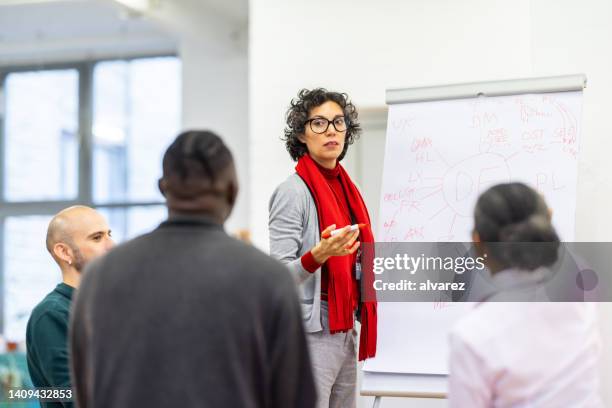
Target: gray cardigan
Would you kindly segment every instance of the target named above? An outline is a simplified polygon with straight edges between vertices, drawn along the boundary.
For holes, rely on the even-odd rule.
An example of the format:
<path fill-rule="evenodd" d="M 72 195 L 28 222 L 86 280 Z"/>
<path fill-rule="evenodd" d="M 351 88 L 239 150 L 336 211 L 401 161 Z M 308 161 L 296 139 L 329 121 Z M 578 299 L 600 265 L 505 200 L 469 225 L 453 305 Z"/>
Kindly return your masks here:
<path fill-rule="evenodd" d="M 321 331 L 321 267 L 312 274 L 304 269 L 301 262 L 301 257 L 315 246 L 320 240 L 319 224 L 316 205 L 306 184 L 295 172 L 276 188 L 270 200 L 269 207 L 269 221 L 270 255 L 287 265 L 297 284 L 300 299 L 305 330 L 310 333 Z"/>

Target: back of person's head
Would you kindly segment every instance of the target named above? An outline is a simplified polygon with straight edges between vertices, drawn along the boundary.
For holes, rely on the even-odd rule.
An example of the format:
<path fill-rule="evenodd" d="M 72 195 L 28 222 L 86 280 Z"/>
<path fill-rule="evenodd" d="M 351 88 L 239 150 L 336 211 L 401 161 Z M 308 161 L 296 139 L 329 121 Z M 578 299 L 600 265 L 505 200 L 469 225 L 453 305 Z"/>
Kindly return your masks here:
<path fill-rule="evenodd" d="M 475 222 L 474 232 L 478 241 L 491 244 L 486 246 L 497 262 L 504 268 L 515 268 L 527 270 L 532 270 L 544 266 L 550 266 L 556 261 L 559 243 L 559 238 L 551 222 L 551 214 L 542 196 L 533 189 L 522 183 L 508 183 L 494 186 L 482 193 L 477 202 L 474 214 Z M 532 243 L 551 243 L 539 245 Z M 500 243 L 509 243 L 505 245 Z"/>
<path fill-rule="evenodd" d="M 235 202 L 238 187 L 233 159 L 231 153 L 220 137 L 212 132 L 203 130 L 192 130 L 181 133 L 169 147 L 163 156 L 163 175 L 159 182 L 159 187 L 166 200 L 169 211 L 175 213 L 200 214 L 208 214 L 222 223 L 229 216 Z"/>

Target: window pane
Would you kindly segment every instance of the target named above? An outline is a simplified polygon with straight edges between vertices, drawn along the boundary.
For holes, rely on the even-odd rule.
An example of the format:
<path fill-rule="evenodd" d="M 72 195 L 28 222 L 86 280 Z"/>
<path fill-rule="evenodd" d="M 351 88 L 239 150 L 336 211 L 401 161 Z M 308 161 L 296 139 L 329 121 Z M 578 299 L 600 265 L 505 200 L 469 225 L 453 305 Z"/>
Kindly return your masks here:
<path fill-rule="evenodd" d="M 137 236 L 151 231 L 167 218 L 167 211 L 165 206 L 161 205 L 159 206 L 154 206 L 122 208 L 99 208 L 98 211 L 104 215 L 109 223 L 112 233 L 113 238 L 117 244 Z"/>
<path fill-rule="evenodd" d="M 6 95 L 5 142 L 5 167 L 4 176 L 5 188 L 4 195 L 8 201 L 33 201 L 67 199 L 73 199 L 77 196 L 78 152 L 78 72 L 74 70 L 56 70 L 8 74 L 5 84 Z"/>
<path fill-rule="evenodd" d="M 22 342 L 25 338 L 26 325 L 32 309 L 61 281 L 61 271 L 46 249 L 45 244 L 46 232 L 51 216 L 25 216 L 21 217 L 7 217 L 4 226 L 4 255 L 3 259 L 5 290 L 4 295 L 4 316 L 5 326 L 4 335 L 9 340 Z"/>
<path fill-rule="evenodd" d="M 93 123 L 94 143 L 94 181 L 93 186 L 94 200 L 99 203 L 110 202 L 130 202 L 163 200 L 157 188 L 157 181 L 161 175 L 161 161 L 164 151 L 177 134 L 180 126 L 180 61 L 175 57 L 141 59 L 130 61 L 111 61 L 97 64 L 94 73 L 94 119 Z"/>

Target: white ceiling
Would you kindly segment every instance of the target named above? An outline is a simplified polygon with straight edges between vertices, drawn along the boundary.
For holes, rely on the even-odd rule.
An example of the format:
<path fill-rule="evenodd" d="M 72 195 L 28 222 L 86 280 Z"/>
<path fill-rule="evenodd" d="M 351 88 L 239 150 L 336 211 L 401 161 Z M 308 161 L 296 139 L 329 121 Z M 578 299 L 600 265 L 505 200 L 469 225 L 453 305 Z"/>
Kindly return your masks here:
<path fill-rule="evenodd" d="M 26 0 L 19 4 L 16 0 L 8 0 L 12 5 L 2 5 L 3 1 L 0 1 L 0 41 L 5 43 L 82 38 L 94 38 L 133 34 L 148 34 L 163 35 L 162 31 L 152 23 L 144 19 L 128 18 L 126 12 L 117 5 L 109 1 L 89 0 L 34 1 Z"/>
<path fill-rule="evenodd" d="M 150 19 L 134 17 L 116 2 L 112 0 L 0 0 L 0 44 L 5 43 L 83 38 L 95 38 L 122 35 L 151 35 L 168 36 L 167 32 Z M 211 11 L 237 23 L 245 23 L 248 19 L 248 0 L 198 0 L 203 8 Z M 178 2 L 184 0 L 150 0 L 153 5 L 157 4 L 162 8 L 164 2 Z"/>
<path fill-rule="evenodd" d="M 127 54 L 137 52 L 150 53 L 176 51 L 176 40 L 166 27 L 162 27 L 155 19 L 139 17 L 112 0 L 0 0 L 0 65 L 32 56 L 41 60 L 45 58 L 45 53 L 52 55 L 62 48 L 68 50 L 78 56 L 86 55 L 93 58 L 101 54 Z M 248 0 L 188 0 L 149 0 L 151 6 L 163 12 L 165 5 L 192 7 L 196 3 L 198 12 L 219 16 L 228 22 L 244 25 L 248 20 Z"/>

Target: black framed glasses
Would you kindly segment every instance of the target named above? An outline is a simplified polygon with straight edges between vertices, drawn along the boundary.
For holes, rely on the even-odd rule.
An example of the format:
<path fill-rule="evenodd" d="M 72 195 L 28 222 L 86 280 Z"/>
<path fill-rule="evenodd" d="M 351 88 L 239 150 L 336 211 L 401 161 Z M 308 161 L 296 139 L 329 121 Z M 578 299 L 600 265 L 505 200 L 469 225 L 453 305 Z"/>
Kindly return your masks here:
<path fill-rule="evenodd" d="M 312 118 L 306 121 L 305 124 L 309 124 L 311 130 L 315 133 L 320 134 L 325 133 L 328 129 L 330 124 L 333 124 L 334 129 L 338 132 L 343 132 L 347 130 L 347 124 L 344 116 L 339 116 L 330 121 L 330 120 L 322 117 L 318 117 Z"/>

